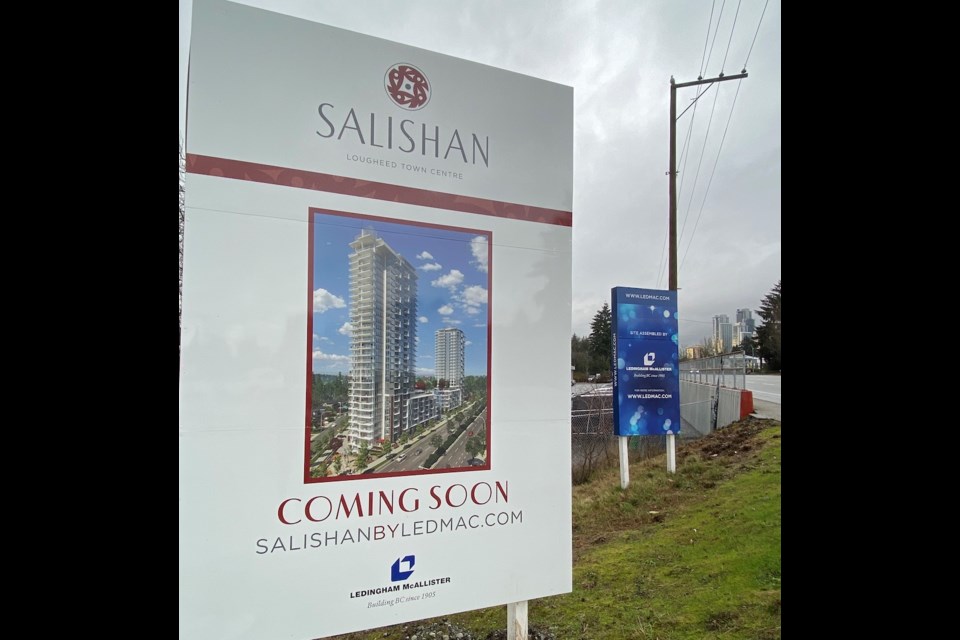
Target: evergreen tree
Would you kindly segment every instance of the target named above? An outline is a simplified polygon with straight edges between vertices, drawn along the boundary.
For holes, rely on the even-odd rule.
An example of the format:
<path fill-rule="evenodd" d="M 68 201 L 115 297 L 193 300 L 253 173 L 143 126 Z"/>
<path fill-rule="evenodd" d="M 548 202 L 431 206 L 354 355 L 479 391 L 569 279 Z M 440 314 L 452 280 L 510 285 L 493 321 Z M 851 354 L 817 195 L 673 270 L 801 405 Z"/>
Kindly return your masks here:
<path fill-rule="evenodd" d="M 585 375 L 591 371 L 589 371 L 592 358 L 590 350 L 590 342 L 588 337 L 580 337 L 573 333 L 571 340 L 571 364 L 576 372 Z"/>
<path fill-rule="evenodd" d="M 777 371 L 781 370 L 781 283 L 779 280 L 774 288 L 765 296 L 757 313 L 763 321 L 756 331 L 756 340 L 761 355 L 767 363 L 769 369 Z"/>
<path fill-rule="evenodd" d="M 602 307 L 595 315 L 591 323 L 591 333 L 589 337 L 590 351 L 593 356 L 593 368 L 597 371 L 610 371 L 611 366 L 612 332 L 612 316 L 609 304 L 605 302 Z"/>

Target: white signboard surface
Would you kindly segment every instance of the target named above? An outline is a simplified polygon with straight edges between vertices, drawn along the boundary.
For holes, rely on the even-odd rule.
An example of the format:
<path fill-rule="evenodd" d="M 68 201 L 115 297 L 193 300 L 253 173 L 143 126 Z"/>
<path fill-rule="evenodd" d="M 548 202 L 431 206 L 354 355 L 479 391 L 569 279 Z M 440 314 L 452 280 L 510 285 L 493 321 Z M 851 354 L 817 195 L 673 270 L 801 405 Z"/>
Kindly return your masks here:
<path fill-rule="evenodd" d="M 311 638 L 568 592 L 571 587 L 569 390 L 568 386 L 572 201 L 572 92 L 571 88 L 410 47 L 227 2 L 197 0 L 194 12 L 188 97 L 187 206 L 179 409 L 180 636 L 187 638 Z"/>

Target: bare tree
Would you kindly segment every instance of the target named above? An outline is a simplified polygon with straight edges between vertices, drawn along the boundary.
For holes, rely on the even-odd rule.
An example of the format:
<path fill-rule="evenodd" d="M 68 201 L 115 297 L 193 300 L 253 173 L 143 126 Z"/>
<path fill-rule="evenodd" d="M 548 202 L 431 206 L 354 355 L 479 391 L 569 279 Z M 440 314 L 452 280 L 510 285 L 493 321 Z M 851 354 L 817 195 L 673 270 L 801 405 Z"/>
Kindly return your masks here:
<path fill-rule="evenodd" d="M 717 355 L 717 346 L 715 341 L 712 336 L 708 337 L 704 337 L 701 342 L 702 352 L 702 357 L 711 357 Z"/>
<path fill-rule="evenodd" d="M 580 396 L 576 399 L 576 407 L 572 416 L 573 459 L 572 478 L 574 484 L 579 484 L 590 480 L 598 469 L 608 466 L 617 458 L 616 439 L 613 435 L 612 412 L 612 395 L 594 392 Z"/>

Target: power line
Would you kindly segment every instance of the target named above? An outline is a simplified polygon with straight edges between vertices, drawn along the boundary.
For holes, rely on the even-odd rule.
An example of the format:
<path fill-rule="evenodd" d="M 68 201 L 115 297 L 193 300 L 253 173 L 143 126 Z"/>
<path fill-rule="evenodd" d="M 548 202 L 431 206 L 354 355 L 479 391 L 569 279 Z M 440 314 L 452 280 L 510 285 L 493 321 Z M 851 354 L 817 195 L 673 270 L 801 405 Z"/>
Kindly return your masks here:
<path fill-rule="evenodd" d="M 682 241 L 683 235 L 692 205 L 692 202 L 698 181 L 700 171 L 708 140 L 714 114 L 719 94 L 719 87 L 712 107 L 706 131 L 694 181 L 692 191 L 684 217 L 678 241 Z M 706 66 L 708 66 L 719 30 L 719 27 L 721 22 L 726 0 L 722 4 L 712 42 L 710 48 L 710 54 L 707 59 Z M 737 9 L 731 30 L 731 34 L 726 53 L 725 52 L 724 63 L 729 52 L 730 44 L 740 8 L 740 0 Z M 702 93 L 704 93 L 713 85 L 709 85 Z M 681 181 L 681 193 L 683 183 Z"/>
<path fill-rule="evenodd" d="M 766 0 L 765 4 L 760 17 L 756 31 L 751 44 L 745 61 L 743 67 L 746 68 L 748 62 L 757 38 L 765 13 L 769 0 Z"/>
<path fill-rule="evenodd" d="M 713 167 L 704 196 L 699 213 L 692 231 L 689 243 L 680 265 L 682 267 L 692 245 L 699 222 L 701 218 L 713 179 L 725 139 L 729 128 L 736 102 L 742 82 L 741 79 L 738 83 L 734 98 L 721 140 Z"/>
<path fill-rule="evenodd" d="M 666 249 L 668 243 L 669 235 L 669 227 L 665 234 L 665 236 L 661 251 L 661 254 L 658 266 L 658 270 L 655 282 L 655 287 L 660 289 L 659 284 L 661 279 L 663 271 L 663 266 L 664 262 L 663 260 Z"/>
<path fill-rule="evenodd" d="M 744 71 L 740 73 L 727 76 L 721 75 L 717 77 L 677 83 L 673 77 L 670 78 L 670 101 L 669 168 L 668 172 L 669 180 L 668 242 L 669 246 L 669 279 L 668 289 L 673 290 L 678 290 L 678 254 L 677 221 L 677 186 L 676 139 L 676 119 L 677 91 L 684 88 L 722 82 L 744 79 L 748 77 L 748 72 Z M 701 163 L 705 151 L 701 151 Z M 720 95 L 718 90 L 714 96 Z M 716 105 L 715 98 L 714 109 Z"/>
<path fill-rule="evenodd" d="M 710 16 L 708 22 L 708 27 L 705 40 L 704 48 L 702 56 L 699 74 L 699 77 L 702 78 L 704 71 L 704 63 L 706 56 L 712 22 L 712 19 L 715 7 L 715 0 L 713 0 L 711 8 Z"/>
<path fill-rule="evenodd" d="M 681 178 L 680 185 L 677 196 L 679 198 L 683 191 L 683 187 L 685 182 L 686 166 L 689 157 L 687 153 L 689 149 L 698 101 L 695 99 L 693 103 L 694 111 L 688 124 L 688 128 L 685 141 L 680 156 L 680 160 L 683 164 L 682 168 L 680 172 Z M 667 263 L 664 259 L 667 246 L 669 242 L 669 226 L 665 231 L 664 242 L 662 246 L 655 286 L 659 287 L 659 283 L 666 272 Z"/>
<path fill-rule="evenodd" d="M 701 74 L 705 73 L 710 61 L 712 57 L 712 53 L 719 30 L 720 23 L 722 19 L 722 16 L 725 5 L 726 0 L 724 0 L 719 14 L 718 19 L 717 26 L 714 32 L 713 40 L 711 44 L 709 53 L 706 62 L 704 66 L 704 70 Z"/>
<path fill-rule="evenodd" d="M 714 84 L 711 83 L 693 99 L 693 112 L 690 116 L 690 123 L 687 129 L 687 137 L 680 155 L 683 167 L 680 171 L 680 187 L 677 191 L 677 200 L 683 195 L 683 187 L 687 179 L 687 161 L 691 158 L 687 153 L 690 149 L 690 142 L 694 119 L 697 117 L 697 109 L 700 99 Z M 657 271 L 657 286 L 660 287 L 660 280 L 667 272 L 667 263 L 662 260 L 670 239 L 670 230 L 667 228 L 667 234 L 663 240 L 663 248 L 660 253 L 660 267 Z M 677 118 L 678 119 L 691 108 L 687 107 Z M 700 176 L 700 166 L 698 162 L 697 167 L 697 175 Z M 693 189 L 697 188 L 697 181 L 693 180 Z M 687 220 L 685 215 L 682 223 L 686 226 Z M 703 162 L 703 153 L 701 149 L 700 162 Z M 708 123 L 706 132 L 710 134 L 710 127 Z M 693 202 L 693 193 L 689 197 Z M 688 205 L 687 209 L 688 215 L 690 210 Z M 714 116 L 711 112 L 711 121 Z M 706 144 L 706 138 L 703 143 Z"/>
<path fill-rule="evenodd" d="M 738 3 L 730 33 L 727 49 L 725 53 L 723 62 L 721 66 L 721 75 L 724 72 L 727 59 L 732 41 L 733 36 L 742 0 L 738 0 Z"/>
<path fill-rule="evenodd" d="M 695 109 L 697 102 L 714 84 L 709 84 L 706 89 L 701 92 L 692 100 L 690 105 L 682 112 L 676 117 L 678 121 L 691 107 Z M 693 116 L 690 118 L 693 119 Z"/>
<path fill-rule="evenodd" d="M 708 85 L 707 89 L 702 92 L 691 102 L 694 109 L 689 122 L 685 141 L 681 151 L 679 161 L 682 165 L 680 186 L 676 198 L 681 197 L 685 183 L 686 165 L 689 158 L 687 154 L 692 137 L 692 133 L 699 99 L 712 85 Z M 707 48 L 710 41 L 710 35 L 713 23 L 712 21 L 715 9 L 716 0 L 712 0 L 711 11 L 709 16 L 698 79 L 702 79 L 707 62 Z M 662 248 L 656 282 L 658 287 L 661 279 L 666 273 L 666 263 L 664 259 L 669 239 L 669 227 L 665 233 L 664 243 Z M 688 106 L 677 119 L 689 110 Z M 722 11 L 721 7 L 721 13 L 718 17 L 718 28 Z"/>
<path fill-rule="evenodd" d="M 708 140 L 714 114 L 719 94 L 719 88 L 715 95 L 715 99 L 712 108 L 706 131 L 699 161 L 691 194 L 681 227 L 680 235 L 678 237 L 678 242 L 682 241 L 683 235 L 692 205 L 692 201 L 694 196 L 697 183 Z"/>
<path fill-rule="evenodd" d="M 680 188 L 675 197 L 679 199 L 685 183 L 686 167 L 689 158 L 688 154 L 699 100 L 713 84 L 711 84 L 692 101 L 693 111 L 689 122 L 685 141 L 680 154 L 680 160 L 683 164 Z M 709 16 L 698 79 L 701 79 L 712 54 L 719 28 L 726 0 L 722 4 L 716 27 L 714 31 L 713 44 L 710 45 L 709 56 L 707 47 L 710 42 L 710 35 L 713 28 L 713 17 L 715 10 L 716 0 L 712 0 L 711 11 Z M 668 225 L 662 247 L 658 266 L 658 270 L 655 283 L 657 287 L 666 271 L 665 253 L 669 243 L 670 229 Z M 698 176 L 703 157 L 703 148 L 698 165 Z M 680 115 L 680 118 L 690 109 L 689 105 Z M 709 133 L 710 123 L 708 123 L 707 136 Z M 689 214 L 689 204 L 688 206 L 687 217 Z M 685 215 L 684 226 L 687 221 Z M 696 178 L 694 184 L 694 191 L 696 184 Z M 670 124 L 675 127 L 675 122 Z M 711 123 L 713 114 L 711 112 Z M 705 137 L 704 148 L 706 143 Z"/>
<path fill-rule="evenodd" d="M 686 166 L 685 161 L 692 136 L 692 132 L 696 114 L 697 102 L 693 102 L 694 112 L 691 116 L 691 119 L 688 125 L 688 129 L 685 142 L 679 158 L 678 163 L 683 163 L 683 167 L 681 170 L 681 178 L 680 193 L 682 193 L 682 189 Z"/>
<path fill-rule="evenodd" d="M 683 166 L 680 172 L 681 180 L 677 196 L 679 198 L 683 191 L 683 187 L 685 182 L 686 168 L 686 163 L 689 157 L 687 154 L 692 137 L 692 133 L 698 101 L 696 98 L 693 102 L 694 111 L 689 122 L 685 143 L 680 155 Z M 664 258 L 669 239 L 669 228 L 665 230 L 665 236 L 660 258 L 656 281 L 656 285 L 658 288 L 662 277 L 666 275 L 666 268 L 667 264 Z"/>

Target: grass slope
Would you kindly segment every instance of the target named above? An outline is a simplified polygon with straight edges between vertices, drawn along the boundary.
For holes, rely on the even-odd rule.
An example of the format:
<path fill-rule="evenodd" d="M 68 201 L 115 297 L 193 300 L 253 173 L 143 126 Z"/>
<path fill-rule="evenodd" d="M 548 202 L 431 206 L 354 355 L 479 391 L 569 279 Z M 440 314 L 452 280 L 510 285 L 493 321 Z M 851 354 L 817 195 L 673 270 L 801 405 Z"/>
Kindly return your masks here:
<path fill-rule="evenodd" d="M 778 421 L 747 419 L 701 440 L 683 444 L 679 452 L 677 475 L 668 477 L 662 456 L 631 465 L 631 487 L 621 492 L 615 468 L 590 483 L 574 488 L 574 592 L 530 602 L 530 625 L 542 637 L 597 639 L 779 638 L 781 634 L 781 430 Z M 500 637 L 505 621 L 504 608 L 500 607 L 451 616 L 449 622 L 480 637 Z M 394 627 L 343 638 L 407 638 L 411 627 Z"/>

